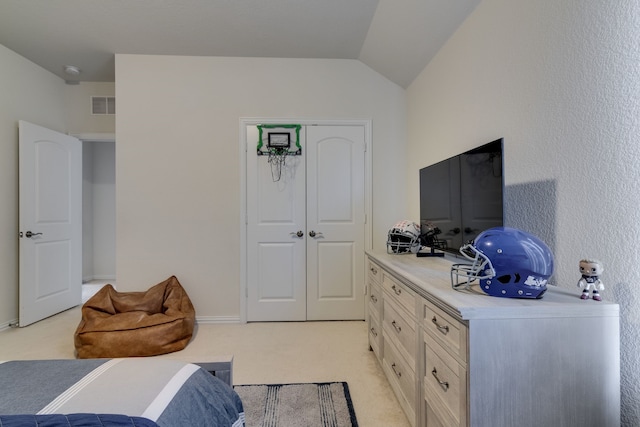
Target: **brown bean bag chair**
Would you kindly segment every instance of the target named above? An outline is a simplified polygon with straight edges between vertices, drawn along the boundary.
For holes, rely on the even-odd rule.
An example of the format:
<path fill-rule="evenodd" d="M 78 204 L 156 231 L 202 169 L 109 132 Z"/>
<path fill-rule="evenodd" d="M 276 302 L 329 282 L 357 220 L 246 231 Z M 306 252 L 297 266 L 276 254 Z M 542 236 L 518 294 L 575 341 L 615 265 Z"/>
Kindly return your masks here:
<path fill-rule="evenodd" d="M 174 275 L 168 279 L 152 287 L 145 292 L 118 292 L 110 285 L 106 285 L 85 303 L 82 308 L 82 319 L 75 332 L 74 340 L 78 358 L 112 358 L 138 356 L 151 356 L 173 352 L 185 348 L 192 336 L 195 323 L 195 310 L 186 292 Z"/>

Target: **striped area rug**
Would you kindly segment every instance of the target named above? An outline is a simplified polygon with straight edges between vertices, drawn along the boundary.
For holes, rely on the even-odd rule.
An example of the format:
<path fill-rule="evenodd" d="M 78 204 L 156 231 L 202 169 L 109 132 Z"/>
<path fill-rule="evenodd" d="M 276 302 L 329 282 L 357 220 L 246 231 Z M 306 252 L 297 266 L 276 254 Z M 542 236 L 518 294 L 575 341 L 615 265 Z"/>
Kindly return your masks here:
<path fill-rule="evenodd" d="M 233 387 L 243 401 L 247 427 L 354 427 L 358 426 L 347 383 L 343 382 L 322 383 L 283 384 L 273 385 L 238 385 Z"/>

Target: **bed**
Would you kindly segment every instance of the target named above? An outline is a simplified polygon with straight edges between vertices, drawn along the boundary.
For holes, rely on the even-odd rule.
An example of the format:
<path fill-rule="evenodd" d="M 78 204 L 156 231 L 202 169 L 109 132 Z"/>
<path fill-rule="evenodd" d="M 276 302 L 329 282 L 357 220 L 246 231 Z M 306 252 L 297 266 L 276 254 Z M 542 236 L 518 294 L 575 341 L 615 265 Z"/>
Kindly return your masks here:
<path fill-rule="evenodd" d="M 229 384 L 212 374 L 205 364 L 193 364 L 171 359 L 153 358 L 120 358 L 116 359 L 83 359 L 12 361 L 0 362 L 0 426 L 81 426 L 85 427 L 96 426 L 182 427 L 186 426 L 237 427 L 244 426 L 244 412 L 241 400 Z"/>

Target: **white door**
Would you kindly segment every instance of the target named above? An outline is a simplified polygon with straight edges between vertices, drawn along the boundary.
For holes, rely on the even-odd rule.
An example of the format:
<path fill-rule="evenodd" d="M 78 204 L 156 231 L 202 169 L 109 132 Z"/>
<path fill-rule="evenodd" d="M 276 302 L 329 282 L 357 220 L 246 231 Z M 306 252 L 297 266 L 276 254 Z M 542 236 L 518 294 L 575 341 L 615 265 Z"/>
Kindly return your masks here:
<path fill-rule="evenodd" d="M 364 318 L 364 277 L 365 177 L 364 173 L 365 155 L 365 143 L 364 126 L 308 126 L 306 130 L 307 150 L 307 309 L 307 320 L 343 320 Z"/>
<path fill-rule="evenodd" d="M 75 306 L 81 304 L 82 268 L 82 145 L 78 139 L 20 120 L 19 125 L 19 225 L 20 229 L 19 294 L 19 326 L 25 326 Z"/>
<path fill-rule="evenodd" d="M 279 181 L 274 182 L 271 166 L 266 156 L 258 156 L 254 147 L 258 139 L 257 126 L 247 126 L 247 321 L 325 320 L 364 319 L 364 248 L 365 206 L 364 202 L 365 156 L 364 126 L 303 126 L 300 134 L 302 156 L 288 156 Z"/>
<path fill-rule="evenodd" d="M 247 264 L 248 298 L 247 309 L 249 321 L 298 321 L 306 319 L 306 255 L 305 240 L 306 220 L 305 183 L 305 163 L 302 156 L 292 156 L 288 157 L 279 180 L 274 182 L 274 177 L 267 156 L 258 156 L 255 149 L 258 139 L 258 126 L 247 126 L 247 142 L 248 146 L 247 161 L 247 234 L 248 238 L 247 253 Z M 304 132 L 300 136 L 304 147 Z"/>

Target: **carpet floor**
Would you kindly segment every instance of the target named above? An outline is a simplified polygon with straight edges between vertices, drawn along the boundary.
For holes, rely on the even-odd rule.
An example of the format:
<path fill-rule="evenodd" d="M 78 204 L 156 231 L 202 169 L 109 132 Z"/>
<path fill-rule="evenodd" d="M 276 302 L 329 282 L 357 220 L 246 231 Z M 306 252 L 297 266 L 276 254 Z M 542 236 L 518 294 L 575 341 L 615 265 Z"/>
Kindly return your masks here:
<path fill-rule="evenodd" d="M 358 425 L 351 399 L 347 382 L 283 384 L 273 385 L 240 385 L 233 387 L 243 401 L 247 427 L 357 427 Z"/>

